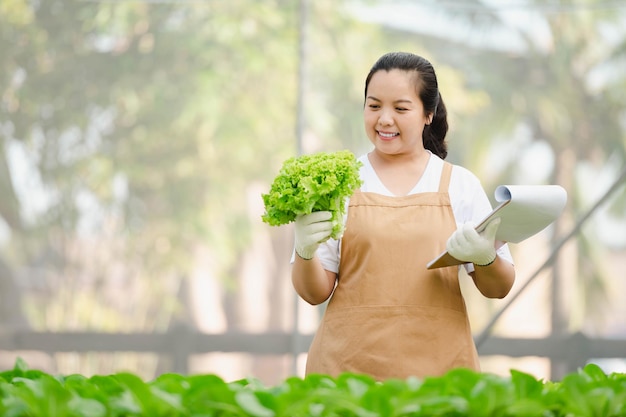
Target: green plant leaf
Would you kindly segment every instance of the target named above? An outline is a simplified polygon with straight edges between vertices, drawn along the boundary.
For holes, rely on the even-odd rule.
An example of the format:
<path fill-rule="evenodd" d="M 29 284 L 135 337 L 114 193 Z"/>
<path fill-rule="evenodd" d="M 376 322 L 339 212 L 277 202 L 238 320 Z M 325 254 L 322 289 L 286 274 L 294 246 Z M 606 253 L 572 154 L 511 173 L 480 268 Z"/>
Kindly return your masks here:
<path fill-rule="evenodd" d="M 143 412 L 141 406 L 138 402 L 136 397 L 129 391 L 124 391 L 119 394 L 115 396 L 110 398 L 109 405 L 111 410 L 115 416 L 123 416 L 130 415 L 128 416 L 141 415 Z"/>
<path fill-rule="evenodd" d="M 191 385 L 186 377 L 179 374 L 171 373 L 166 373 L 158 376 L 151 384 L 152 387 L 156 387 L 164 391 L 172 393 L 177 393 L 182 394 L 188 390 L 191 386 Z"/>
<path fill-rule="evenodd" d="M 546 414 L 549 412 L 545 404 L 533 399 L 520 399 L 522 400 L 517 400 L 506 408 L 501 415 L 509 417 L 548 417 L 553 414 Z"/>
<path fill-rule="evenodd" d="M 537 398 L 542 395 L 543 383 L 531 375 L 526 373 L 515 370 L 510 370 L 512 384 L 513 384 L 515 395 L 517 399 L 528 398 Z"/>
<path fill-rule="evenodd" d="M 361 398 L 370 388 L 376 381 L 370 376 L 366 375 L 361 375 L 345 373 L 338 376 L 337 381 L 337 387 L 345 389 L 350 393 L 350 395 L 356 398 Z"/>
<path fill-rule="evenodd" d="M 13 379 L 16 389 L 13 393 L 22 399 L 27 406 L 29 411 L 26 415 L 35 417 L 54 416 L 65 417 L 68 413 L 69 409 L 68 404 L 71 399 L 71 394 L 61 386 L 61 384 L 53 377 L 42 373 L 38 379 L 30 379 L 19 377 Z"/>
<path fill-rule="evenodd" d="M 99 401 L 94 399 L 84 398 L 77 396 L 73 396 L 68 403 L 68 415 L 78 417 L 106 417 L 108 412 L 107 408 L 104 404 Z"/>
<path fill-rule="evenodd" d="M 251 391 L 245 390 L 241 390 L 235 393 L 235 398 L 237 403 L 245 412 L 254 417 L 273 417 L 276 415 L 274 411 L 264 406 L 257 396 L 257 393 Z"/>
<path fill-rule="evenodd" d="M 579 371 L 579 373 L 587 376 L 593 381 L 602 382 L 606 381 L 608 377 L 602 369 L 598 365 L 593 363 L 590 363 L 585 365 L 583 369 Z"/>
<path fill-rule="evenodd" d="M 225 412 L 224 416 L 238 416 L 244 414 L 235 400 L 235 391 L 222 379 L 215 375 L 194 375 L 186 378 L 190 386 L 183 396 L 183 404 L 186 409 L 191 410 L 214 410 L 217 412 Z"/>
<path fill-rule="evenodd" d="M 128 390 L 124 393 L 132 396 L 141 413 L 148 416 L 158 416 L 179 413 L 182 409 L 182 402 L 181 395 L 177 393 L 166 393 L 157 387 L 152 387 L 137 376 L 129 373 L 119 373 L 111 376 Z M 124 398 L 130 404 L 129 396 L 124 396 Z"/>
<path fill-rule="evenodd" d="M 27 363 L 23 358 L 19 357 L 18 357 L 15 362 L 13 370 L 17 373 L 18 372 L 24 373 L 29 370 L 29 367 Z"/>

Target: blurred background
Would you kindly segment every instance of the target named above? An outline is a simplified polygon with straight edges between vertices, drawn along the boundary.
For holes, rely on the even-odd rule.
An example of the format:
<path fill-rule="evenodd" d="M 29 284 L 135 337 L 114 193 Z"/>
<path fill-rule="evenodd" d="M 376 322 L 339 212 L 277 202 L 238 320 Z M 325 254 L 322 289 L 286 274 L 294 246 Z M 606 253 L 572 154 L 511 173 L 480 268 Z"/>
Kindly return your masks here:
<path fill-rule="evenodd" d="M 373 62 L 386 51 L 405 50 L 425 56 L 434 64 L 450 115 L 449 161 L 469 168 L 480 178 L 489 197 L 499 184 L 559 184 L 568 191 L 568 206 L 556 223 L 526 241 L 510 246 L 516 261 L 517 281 L 509 297 L 488 301 L 460 274 L 484 371 L 505 375 L 513 368 L 553 381 L 587 362 L 599 363 L 608 373 L 626 371 L 626 2 L 605 0 L 415 1 L 369 0 L 0 0 L 0 369 L 9 369 L 20 356 L 32 367 L 52 373 L 94 375 L 129 370 L 148 380 L 163 372 L 212 373 L 229 380 L 252 376 L 272 385 L 291 375 L 302 376 L 306 350 L 325 306 L 312 307 L 297 298 L 289 280 L 292 226 L 271 227 L 261 222 L 262 197 L 285 159 L 303 153 L 348 149 L 359 155 L 370 149 L 362 124 L 364 78 Z"/>

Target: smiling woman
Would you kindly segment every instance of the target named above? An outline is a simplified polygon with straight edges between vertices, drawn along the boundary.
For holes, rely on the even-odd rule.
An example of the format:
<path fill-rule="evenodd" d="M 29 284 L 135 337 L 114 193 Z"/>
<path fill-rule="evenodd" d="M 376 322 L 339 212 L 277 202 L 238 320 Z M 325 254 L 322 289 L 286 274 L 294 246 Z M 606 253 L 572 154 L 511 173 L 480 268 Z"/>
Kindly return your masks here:
<path fill-rule="evenodd" d="M 491 222 L 481 234 L 465 224 L 476 224 L 491 211 L 491 205 L 478 179 L 467 169 L 444 162 L 447 152 L 445 139 L 448 128 L 446 109 L 440 94 L 434 69 L 426 59 L 411 53 L 390 53 L 381 57 L 372 67 L 365 83 L 364 126 L 374 149 L 359 158 L 362 185 L 349 199 L 344 236 L 337 240 L 330 236 L 329 216 L 318 214 L 297 216 L 295 222 L 295 245 L 297 255 L 293 263 L 292 280 L 297 293 L 309 303 L 316 305 L 330 299 L 323 320 L 308 352 L 307 373 L 322 373 L 336 376 L 343 372 L 367 373 L 377 379 L 435 376 L 458 367 L 479 369 L 478 360 L 458 279 L 458 267 L 441 268 L 435 271 L 426 269 L 427 262 L 446 248 L 464 262 L 478 289 L 488 298 L 502 298 L 510 291 L 514 278 L 513 262 L 507 246 L 494 242 L 499 222 Z"/>

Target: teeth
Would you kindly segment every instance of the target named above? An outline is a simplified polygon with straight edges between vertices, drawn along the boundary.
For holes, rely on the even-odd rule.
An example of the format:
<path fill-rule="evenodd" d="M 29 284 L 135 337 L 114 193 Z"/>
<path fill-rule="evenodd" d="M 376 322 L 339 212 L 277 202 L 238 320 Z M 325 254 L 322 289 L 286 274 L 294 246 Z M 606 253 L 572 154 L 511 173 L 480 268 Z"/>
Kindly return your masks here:
<path fill-rule="evenodd" d="M 384 137 L 389 138 L 393 137 L 397 135 L 397 133 L 388 133 L 378 132 L 380 136 Z"/>

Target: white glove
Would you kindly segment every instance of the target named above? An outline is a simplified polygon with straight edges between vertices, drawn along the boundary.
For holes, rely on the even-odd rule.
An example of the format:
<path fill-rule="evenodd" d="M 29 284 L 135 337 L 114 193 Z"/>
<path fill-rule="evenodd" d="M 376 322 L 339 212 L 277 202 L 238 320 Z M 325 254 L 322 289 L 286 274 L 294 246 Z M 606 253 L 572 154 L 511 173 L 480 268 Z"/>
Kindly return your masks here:
<path fill-rule="evenodd" d="M 459 227 L 450 237 L 447 242 L 446 247 L 448 253 L 458 260 L 466 262 L 471 262 L 479 266 L 485 266 L 494 262 L 497 256 L 495 246 L 495 236 L 501 221 L 501 218 L 494 218 L 486 227 L 483 232 L 478 233 L 470 223 L 466 223 Z"/>
<path fill-rule="evenodd" d="M 330 236 L 333 226 L 330 220 L 332 216 L 331 212 L 327 211 L 320 211 L 309 214 L 297 216 L 295 220 L 295 251 L 300 257 L 307 260 L 312 259 L 320 243 L 327 240 Z"/>

